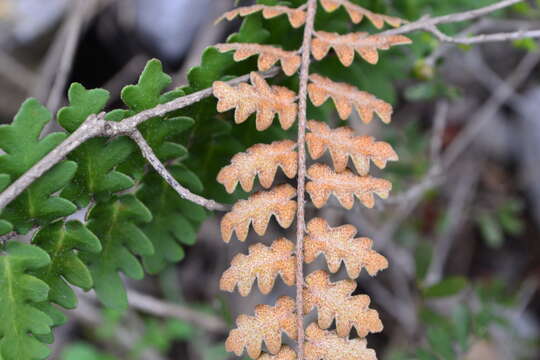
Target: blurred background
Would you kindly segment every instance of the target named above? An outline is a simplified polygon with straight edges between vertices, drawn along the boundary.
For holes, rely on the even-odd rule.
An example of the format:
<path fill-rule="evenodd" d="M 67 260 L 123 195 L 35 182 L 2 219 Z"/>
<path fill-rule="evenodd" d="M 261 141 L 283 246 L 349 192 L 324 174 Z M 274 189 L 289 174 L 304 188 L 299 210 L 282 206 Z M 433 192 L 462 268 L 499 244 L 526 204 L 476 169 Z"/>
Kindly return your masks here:
<path fill-rule="evenodd" d="M 334 226 L 349 223 L 358 227 L 360 235 L 373 238 L 377 249 L 389 258 L 391 267 L 373 280 L 364 275 L 359 278 L 359 292 L 369 294 L 386 327 L 383 333 L 368 336 L 370 346 L 378 350 L 380 359 L 540 359 L 540 280 L 540 52 L 535 39 L 485 44 L 472 47 L 438 43 L 431 35 L 418 33 L 413 46 L 394 54 L 380 66 L 354 72 L 369 89 L 395 106 L 394 123 L 390 126 L 370 125 L 369 132 L 393 144 L 402 161 L 389 165 L 383 175 L 394 182 L 393 196 L 370 211 L 359 207 L 347 212 L 334 205 L 321 210 L 308 208 L 308 217 L 323 216 Z M 67 85 L 76 80 L 88 88 L 101 86 L 111 92 L 114 106 L 122 87 L 135 82 L 148 59 L 155 57 L 162 60 L 176 87 L 186 84 L 187 71 L 199 63 L 202 51 L 211 44 L 224 42 L 228 35 L 238 30 L 240 22 L 212 24 L 218 16 L 235 5 L 232 0 L 0 0 L 0 121 L 9 123 L 26 97 L 36 97 L 53 112 L 66 104 Z M 56 330 L 53 359 L 76 360 L 149 359 L 223 360 L 235 358 L 226 353 L 222 345 L 232 321 L 240 312 L 250 313 L 257 303 L 273 304 L 278 295 L 293 293 L 279 280 L 273 293 L 265 297 L 256 290 L 247 299 L 219 291 L 217 282 L 233 256 L 259 240 L 252 236 L 245 245 L 235 241 L 225 247 L 219 236 L 219 217 L 212 217 L 202 225 L 195 245 L 186 249 L 186 258 L 157 276 L 147 276 L 142 282 L 129 281 L 131 309 L 124 313 L 103 309 L 91 294 L 81 296 L 80 306 L 70 313 L 70 322 Z M 441 27 L 447 34 L 471 34 L 540 29 L 540 1 L 528 1 L 480 20 Z M 496 1 L 480 0 L 374 0 L 361 3 L 373 9 L 388 9 L 390 13 L 413 21 L 425 14 L 439 15 L 473 9 Z M 266 243 L 281 234 L 293 236 L 293 230 L 285 231 L 275 226 L 265 236 Z M 307 271 L 325 266 L 323 260 L 307 266 Z M 360 121 L 353 118 L 348 125 L 356 128 Z"/>

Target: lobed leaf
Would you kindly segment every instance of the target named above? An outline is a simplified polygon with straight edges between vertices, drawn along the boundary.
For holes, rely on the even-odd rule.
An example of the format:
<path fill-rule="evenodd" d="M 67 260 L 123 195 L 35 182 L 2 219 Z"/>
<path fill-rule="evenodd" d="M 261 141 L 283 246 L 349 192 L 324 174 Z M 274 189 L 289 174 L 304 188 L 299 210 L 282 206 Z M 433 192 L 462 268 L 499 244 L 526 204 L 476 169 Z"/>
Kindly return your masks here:
<path fill-rule="evenodd" d="M 90 270 L 94 283 L 94 288 L 98 297 L 107 307 L 122 309 L 127 308 L 127 297 L 120 277 L 117 272 L 121 271 L 127 276 L 134 279 L 142 279 L 144 275 L 143 269 L 135 255 L 151 255 L 154 251 L 152 243 L 139 226 L 152 220 L 152 214 L 144 204 L 133 195 L 124 195 L 120 197 L 114 197 L 108 201 L 99 203 L 92 208 L 89 213 L 88 228 L 101 240 L 102 252 L 97 255 L 86 251 L 82 253 L 81 257 Z"/>
<path fill-rule="evenodd" d="M 310 154 L 313 159 L 319 159 L 327 149 L 330 153 L 334 167 L 337 172 L 341 172 L 345 170 L 347 166 L 348 158 L 350 157 L 358 173 L 363 176 L 368 174 L 371 160 L 378 168 L 385 168 L 387 161 L 398 161 L 398 156 L 390 144 L 383 142 L 376 142 L 372 136 L 354 136 L 354 129 L 347 127 L 340 127 L 332 130 L 326 123 L 311 120 L 307 122 L 307 127 L 310 131 L 306 136 L 307 146 Z"/>
<path fill-rule="evenodd" d="M 315 324 L 311 323 L 306 330 L 305 360 L 376 360 L 377 358 L 374 350 L 367 348 L 367 343 L 366 339 L 354 338 L 356 339 L 341 338 L 333 331 L 327 331 L 320 328 Z"/>
<path fill-rule="evenodd" d="M 239 181 L 244 191 L 251 191 L 253 187 L 254 179 L 258 174 L 260 184 L 265 188 L 271 187 L 275 177 L 278 167 L 281 167 L 288 178 L 293 178 L 297 172 L 297 154 L 295 150 L 296 145 L 293 141 L 287 140 L 282 141 L 276 141 L 271 144 L 257 144 L 249 148 L 243 153 L 239 153 L 234 156 L 231 161 L 231 165 L 222 168 L 217 177 L 217 181 L 225 186 L 227 192 L 232 193 Z"/>
<path fill-rule="evenodd" d="M 294 255 L 294 244 L 285 238 L 281 238 L 274 241 L 270 247 L 264 245 L 260 243 L 250 246 L 248 255 L 239 254 L 234 257 L 231 262 L 231 266 L 225 271 L 220 280 L 220 289 L 232 293 L 237 285 L 241 296 L 246 296 L 250 293 L 254 280 L 258 279 L 259 288 L 263 294 L 268 294 L 272 289 L 278 274 L 289 287 L 295 284 L 295 269 L 296 259 Z"/>
<path fill-rule="evenodd" d="M 235 121 L 237 124 L 245 122 L 251 114 L 256 113 L 256 127 L 258 131 L 262 131 L 270 127 L 276 114 L 278 114 L 281 127 L 286 130 L 290 128 L 296 119 L 297 111 L 296 94 L 287 88 L 278 86 L 269 86 L 262 76 L 255 72 L 251 72 L 251 80 L 252 86 L 246 83 L 242 83 L 235 87 L 231 86 L 224 82 L 218 81 L 214 82 L 213 87 L 213 94 L 218 98 L 217 111 L 224 112 L 235 108 Z"/>
<path fill-rule="evenodd" d="M 29 99 L 23 103 L 11 124 L 0 126 L 0 149 L 4 152 L 0 157 L 0 171 L 3 175 L 4 187 L 8 180 L 13 181 L 22 175 L 66 138 L 66 133 L 52 133 L 40 139 L 41 132 L 51 118 L 51 113 L 35 99 Z M 75 205 L 62 197 L 52 195 L 63 188 L 72 178 L 77 168 L 77 164 L 71 161 L 60 162 L 38 179 L 4 209 L 2 216 L 14 226 L 15 230 L 21 233 L 25 233 L 36 223 L 46 223 L 60 217 L 72 214 L 76 209 Z"/>
<path fill-rule="evenodd" d="M 330 49 L 333 48 L 342 64 L 347 67 L 351 66 L 354 60 L 355 51 L 366 61 L 371 64 L 377 64 L 379 59 L 378 50 L 387 50 L 393 46 L 413 43 L 410 39 L 402 35 L 370 35 L 365 32 L 350 33 L 343 35 L 321 31 L 315 32 L 316 38 L 313 39 L 312 46 L 312 53 L 316 60 L 321 60 L 326 57 Z"/>
<path fill-rule="evenodd" d="M 269 70 L 279 61 L 283 70 L 286 75 L 291 76 L 297 72 L 301 63 L 301 57 L 296 51 L 286 51 L 276 47 L 268 45 L 262 45 L 254 43 L 227 43 L 214 45 L 220 52 L 225 52 L 234 51 L 234 61 L 241 61 L 255 55 L 259 55 L 258 62 L 258 70 L 263 72 Z"/>
<path fill-rule="evenodd" d="M 367 176 L 358 176 L 347 170 L 337 174 L 326 165 L 318 164 L 314 164 L 307 170 L 307 176 L 311 181 L 307 183 L 306 190 L 310 195 L 315 207 L 320 208 L 326 204 L 331 194 L 334 194 L 342 206 L 347 209 L 352 209 L 354 202 L 355 195 L 365 207 L 372 208 L 375 202 L 374 194 L 377 194 L 380 198 L 385 199 L 388 197 L 392 186 L 390 182 L 386 180 Z"/>
<path fill-rule="evenodd" d="M 82 144 L 69 155 L 69 159 L 77 162 L 78 166 L 75 176 L 76 181 L 72 181 L 61 194 L 82 207 L 87 206 L 94 196 L 101 197 L 104 193 L 107 197 L 111 193 L 125 190 L 133 186 L 134 182 L 128 175 L 116 170 L 117 166 L 123 163 L 132 153 L 134 149 L 133 144 L 126 136 L 111 140 L 100 138 L 91 139 Z M 106 90 L 100 89 L 88 90 L 78 83 L 73 83 L 68 90 L 69 105 L 59 110 L 58 115 L 58 123 L 69 132 L 75 131 L 86 119 L 90 114 L 97 114 L 103 110 L 109 98 L 109 94 Z M 112 116 L 108 115 L 106 120 L 112 120 Z"/>
<path fill-rule="evenodd" d="M 32 239 L 32 243 L 44 250 L 49 254 L 51 261 L 47 266 L 34 273 L 36 277 L 48 284 L 50 288 L 48 300 L 67 309 L 74 309 L 78 303 L 76 295 L 68 283 L 87 291 L 92 288 L 93 282 L 89 269 L 79 257 L 78 251 L 84 251 L 97 254 L 101 251 L 101 245 L 98 238 L 79 221 L 59 221 L 40 229 Z"/>
<path fill-rule="evenodd" d="M 181 198 L 171 186 L 156 172 L 149 172 L 143 179 L 143 185 L 137 193 L 137 197 L 144 203 L 153 215 L 151 222 L 140 225 L 141 229 L 152 242 L 155 250 L 153 254 L 143 256 L 143 261 L 146 271 L 152 274 L 158 273 L 164 269 L 168 263 L 176 263 L 185 257 L 183 245 L 194 245 L 197 239 L 197 229 L 199 225 L 207 216 L 205 210 L 200 206 Z M 179 183 L 194 192 L 199 193 L 203 190 L 203 186 L 199 178 L 191 171 L 181 164 L 168 166 L 169 172 Z"/>
<path fill-rule="evenodd" d="M 223 217 L 221 223 L 221 233 L 223 239 L 227 244 L 230 240 L 234 231 L 241 242 L 246 240 L 249 230 L 250 223 L 253 223 L 253 227 L 257 234 L 262 236 L 266 231 L 269 222 L 272 215 L 275 215 L 278 222 L 283 228 L 288 228 L 293 222 L 297 206 L 296 201 L 292 200 L 296 195 L 296 190 L 290 184 L 284 184 L 274 187 L 271 191 L 258 192 L 253 195 L 247 200 L 240 200 L 233 206 L 232 210 Z"/>
<path fill-rule="evenodd" d="M 342 261 L 344 262 L 349 278 L 355 279 L 359 277 L 362 268 L 366 269 L 370 276 L 374 276 L 380 271 L 388 268 L 388 262 L 386 258 L 372 249 L 373 241 L 368 238 L 354 238 L 357 233 L 356 228 L 350 224 L 332 228 L 323 218 L 314 218 L 307 225 L 307 235 L 304 240 L 304 250 L 306 263 L 310 263 L 314 261 L 318 255 L 322 254 L 325 256 L 329 270 L 333 273 L 338 272 Z"/>
<path fill-rule="evenodd" d="M 307 314 L 315 308 L 318 308 L 318 326 L 323 329 L 329 329 L 335 318 L 336 324 L 336 331 L 339 337 L 347 337 L 354 326 L 359 336 L 364 337 L 371 333 L 382 332 L 383 326 L 377 311 L 369 308 L 370 300 L 369 296 L 365 295 L 359 295 L 351 296 L 357 285 L 355 281 L 351 280 L 344 280 L 332 283 L 329 278 L 329 274 L 322 270 L 318 270 L 307 276 L 305 281 L 306 287 L 304 290 L 304 313 Z"/>
<path fill-rule="evenodd" d="M 256 359 L 261 353 L 262 343 L 264 342 L 270 353 L 275 355 L 279 352 L 282 346 L 281 336 L 283 331 L 291 338 L 295 340 L 297 337 L 297 332 L 295 310 L 295 300 L 289 297 L 283 296 L 277 299 L 276 306 L 262 305 L 256 305 L 254 316 L 240 315 L 236 320 L 237 328 L 232 330 L 226 340 L 225 345 L 227 351 L 233 352 L 239 357 L 246 348 L 248 354 L 252 359 Z"/>
<path fill-rule="evenodd" d="M 222 19 L 232 20 L 238 16 L 242 17 L 250 15 L 261 11 L 263 16 L 266 19 L 270 19 L 282 15 L 287 15 L 289 22 L 294 28 L 298 28 L 305 24 L 306 18 L 306 14 L 303 10 L 291 8 L 283 6 L 252 5 L 238 8 L 227 12 L 215 21 L 218 22 L 224 20 Z"/>
<path fill-rule="evenodd" d="M 356 24 L 360 23 L 365 16 L 376 28 L 380 29 L 384 26 L 385 22 L 393 27 L 398 27 L 407 22 L 407 21 L 399 18 L 375 13 L 347 0 L 321 0 L 321 4 L 326 12 L 333 12 L 342 6 L 345 8 L 351 19 Z"/>
<path fill-rule="evenodd" d="M 351 115 L 353 106 L 355 107 L 360 117 L 364 123 L 370 123 L 373 118 L 373 113 L 377 114 L 383 122 L 390 123 L 393 110 L 390 104 L 366 92 L 359 90 L 355 87 L 346 83 L 334 82 L 330 79 L 317 74 L 313 74 L 309 76 L 311 82 L 308 86 L 308 92 L 312 103 L 316 106 L 320 106 L 325 103 L 328 98 L 332 98 L 341 119 L 345 120 Z"/>
<path fill-rule="evenodd" d="M 7 360 L 29 360 L 44 359 L 49 355 L 50 349 L 36 338 L 41 335 L 50 334 L 53 321 L 47 314 L 38 308 L 37 303 L 46 301 L 49 290 L 47 284 L 30 273 L 50 264 L 50 258 L 46 252 L 35 246 L 14 241 L 8 243 L 5 249 L 5 253 L 0 256 L 0 358 Z"/>

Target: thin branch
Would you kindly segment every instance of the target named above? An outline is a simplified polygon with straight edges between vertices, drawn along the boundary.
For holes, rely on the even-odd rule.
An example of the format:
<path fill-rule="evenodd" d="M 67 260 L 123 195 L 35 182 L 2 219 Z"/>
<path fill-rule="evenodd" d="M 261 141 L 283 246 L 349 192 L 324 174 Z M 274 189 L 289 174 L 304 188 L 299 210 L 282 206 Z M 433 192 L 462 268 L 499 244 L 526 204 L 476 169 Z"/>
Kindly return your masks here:
<path fill-rule="evenodd" d="M 140 132 L 136 129 L 129 134 L 129 135 L 138 145 L 145 159 L 147 159 L 150 164 L 159 174 L 182 198 L 204 207 L 210 210 L 225 211 L 229 210 L 229 206 L 215 202 L 214 200 L 210 200 L 195 194 L 194 194 L 180 184 L 178 182 L 170 173 L 161 162 L 155 154 Z"/>
<path fill-rule="evenodd" d="M 504 33 L 484 34 L 471 37 L 452 37 L 445 34 L 435 27 L 432 27 L 428 30 L 437 37 L 441 41 L 457 44 L 463 44 L 467 45 L 474 44 L 492 42 L 499 42 L 506 41 L 523 39 L 528 38 L 540 38 L 540 30 L 534 30 L 524 31 L 522 30 L 514 32 Z"/>
<path fill-rule="evenodd" d="M 431 31 L 431 28 L 438 25 L 450 23 L 461 22 L 477 18 L 524 1 L 525 0 L 504 0 L 497 3 L 478 9 L 431 18 L 423 18 L 417 21 L 405 25 L 398 28 L 382 32 L 381 34 L 388 35 L 404 34 L 420 30 Z"/>
<path fill-rule="evenodd" d="M 125 119 L 120 122 L 109 122 L 104 120 L 104 113 L 97 115 L 90 115 L 76 131 L 39 161 L 0 194 L 0 210 L 4 208 L 27 188 L 36 180 L 84 142 L 92 138 L 100 136 L 106 136 L 111 137 L 121 135 L 129 135 L 138 125 L 147 120 L 152 118 L 161 116 L 169 112 L 184 108 L 212 95 L 212 88 L 208 88 L 157 106 L 151 109 L 143 111 L 131 117 Z M 234 85 L 249 79 L 249 74 L 231 80 L 227 83 Z M 279 70 L 276 67 L 262 74 L 265 77 L 275 76 Z"/>
<path fill-rule="evenodd" d="M 168 318 L 176 318 L 190 323 L 207 331 L 221 333 L 226 332 L 228 327 L 222 319 L 216 316 L 198 311 L 192 309 L 181 305 L 163 301 L 153 297 L 130 290 L 128 292 L 128 299 L 130 307 L 153 315 Z"/>
<path fill-rule="evenodd" d="M 317 0 L 308 0 L 307 7 L 307 14 L 302 47 L 302 60 L 300 72 L 299 95 L 298 130 L 298 136 L 297 140 L 298 148 L 298 166 L 297 189 L 297 203 L 298 201 L 297 216 L 296 251 L 296 304 L 298 337 L 297 358 L 300 360 L 304 360 L 304 338 L 303 293 L 304 283 L 303 266 L 304 262 L 303 251 L 303 241 L 305 233 L 305 192 L 306 170 L 306 157 L 305 140 L 307 117 L 307 91 L 309 74 L 311 46 L 312 38 L 314 30 L 314 24 L 317 5 Z"/>
<path fill-rule="evenodd" d="M 467 218 L 467 209 L 472 201 L 472 195 L 477 183 L 479 176 L 478 164 L 470 160 L 459 173 L 464 175 L 459 177 L 458 183 L 454 192 L 451 196 L 451 200 L 449 206 L 449 210 L 447 214 L 449 221 L 445 228 L 436 241 L 432 260 L 425 279 L 425 285 L 432 285 L 440 281 L 442 277 L 445 265 L 453 245 L 456 240 L 457 231 Z"/>
<path fill-rule="evenodd" d="M 433 164 L 439 163 L 440 158 L 440 154 L 443 144 L 443 140 L 444 132 L 448 118 L 448 103 L 445 99 L 437 103 L 433 126 L 431 142 L 430 151 L 430 157 Z"/>
<path fill-rule="evenodd" d="M 55 79 L 46 104 L 48 109 L 54 113 L 60 105 L 61 98 L 69 75 L 71 71 L 76 50 L 84 20 L 85 14 L 94 1 L 78 0 L 73 3 L 73 10 L 68 21 L 68 26 L 67 37 L 58 69 L 57 70 Z"/>

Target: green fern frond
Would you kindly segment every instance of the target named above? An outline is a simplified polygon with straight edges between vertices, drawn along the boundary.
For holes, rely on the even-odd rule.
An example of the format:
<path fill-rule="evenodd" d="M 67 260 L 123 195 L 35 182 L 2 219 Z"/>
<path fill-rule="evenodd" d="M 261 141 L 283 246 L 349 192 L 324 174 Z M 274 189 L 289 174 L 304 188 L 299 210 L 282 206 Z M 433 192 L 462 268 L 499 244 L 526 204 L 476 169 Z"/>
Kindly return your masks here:
<path fill-rule="evenodd" d="M 103 138 L 90 139 L 70 154 L 69 158 L 79 164 L 76 176 L 76 181 L 71 182 L 61 194 L 82 207 L 87 206 L 94 193 L 99 197 L 109 196 L 111 193 L 128 189 L 134 184 L 133 180 L 125 174 L 115 170 L 116 166 L 126 160 L 135 148 L 132 142 L 124 136 L 110 141 Z M 89 115 L 101 112 L 104 108 L 109 98 L 109 94 L 106 90 L 100 89 L 87 90 L 81 84 L 73 83 L 68 92 L 69 106 L 62 108 L 58 113 L 58 122 L 69 132 L 75 131 Z M 114 114 L 107 116 L 107 120 L 114 120 Z"/>
<path fill-rule="evenodd" d="M 145 276 L 143 269 L 135 255 L 150 255 L 154 253 L 154 248 L 151 242 L 139 226 L 152 220 L 152 214 L 146 206 L 133 195 L 126 195 L 119 197 L 114 197 L 108 201 L 99 203 L 90 210 L 87 228 L 94 233 L 101 241 L 102 251 L 98 255 L 87 251 L 81 252 L 81 258 L 87 264 L 94 281 L 94 288 L 99 299 L 108 307 L 123 309 L 127 308 L 127 297 L 118 271 L 122 271 L 127 276 L 134 279 L 141 279 Z"/>
<path fill-rule="evenodd" d="M 6 153 L 0 156 L 0 173 L 8 174 L 12 181 L 19 177 L 66 138 L 66 133 L 52 133 L 40 140 L 40 133 L 51 118 L 51 113 L 35 99 L 30 99 L 24 102 L 11 125 L 0 125 L 0 148 Z M 60 217 L 72 214 L 76 209 L 75 205 L 63 197 L 55 197 L 51 195 L 64 187 L 72 178 L 77 168 L 77 163 L 70 161 L 64 161 L 59 163 L 34 183 L 4 210 L 2 217 L 13 224 L 16 230 L 21 233 L 28 231 L 36 222 L 40 224 L 48 222 Z"/>
<path fill-rule="evenodd" d="M 6 247 L 4 253 L 0 255 L 0 358 L 7 360 L 34 360 L 47 358 L 49 351 L 48 347 L 38 340 L 37 336 L 50 334 L 53 323 L 51 317 L 37 307 L 36 304 L 47 300 L 49 289 L 46 283 L 29 273 L 50 264 L 50 259 L 47 253 L 38 247 L 18 242 L 10 242 Z"/>
<path fill-rule="evenodd" d="M 191 203 L 179 197 L 177 193 L 156 173 L 149 173 L 144 179 L 144 185 L 137 194 L 150 210 L 154 217 L 151 223 L 142 226 L 143 230 L 153 243 L 155 250 L 154 254 L 143 257 L 145 267 L 148 272 L 154 274 L 162 271 L 166 264 L 180 261 L 184 256 L 184 251 L 181 245 L 193 245 L 196 241 L 196 231 L 201 222 L 207 217 L 206 211 L 201 207 Z M 167 168 L 179 183 L 196 193 L 202 192 L 203 186 L 198 177 L 183 165 L 179 164 Z"/>

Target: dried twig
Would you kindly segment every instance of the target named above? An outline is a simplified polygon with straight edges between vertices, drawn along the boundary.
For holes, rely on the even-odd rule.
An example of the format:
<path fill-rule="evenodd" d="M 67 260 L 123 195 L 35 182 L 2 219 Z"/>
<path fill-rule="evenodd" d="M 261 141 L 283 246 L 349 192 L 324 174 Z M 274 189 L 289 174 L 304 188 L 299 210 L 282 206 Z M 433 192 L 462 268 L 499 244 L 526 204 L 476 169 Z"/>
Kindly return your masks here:
<path fill-rule="evenodd" d="M 382 32 L 382 34 L 388 35 L 403 34 L 421 30 L 427 31 L 431 31 L 434 26 L 451 23 L 461 22 L 477 18 L 524 1 L 525 0 L 504 0 L 499 2 L 479 9 L 446 15 L 433 18 L 427 17 L 405 25 L 398 28 Z"/>
<path fill-rule="evenodd" d="M 304 283 L 303 266 L 304 262 L 303 249 L 303 241 L 305 234 L 305 190 L 306 168 L 306 159 L 305 138 L 307 118 L 307 91 L 309 74 L 311 47 L 312 38 L 314 30 L 314 24 L 317 5 L 317 0 L 308 0 L 307 7 L 307 14 L 302 47 L 302 61 L 300 71 L 299 100 L 298 123 L 298 138 L 297 136 L 298 152 L 297 201 L 298 205 L 297 212 L 296 253 L 297 266 L 296 264 L 296 308 L 298 336 L 297 341 L 298 345 L 297 350 L 297 356 L 299 360 L 304 360 L 304 339 L 303 292 Z"/>
<path fill-rule="evenodd" d="M 177 180 L 174 178 L 157 157 L 150 146 L 139 131 L 135 129 L 129 135 L 138 145 L 145 159 L 147 159 L 150 164 L 160 175 L 181 197 L 194 203 L 202 206 L 210 210 L 226 211 L 230 209 L 230 206 L 224 205 L 192 193 L 186 188 L 179 184 Z"/>
<path fill-rule="evenodd" d="M 173 303 L 163 301 L 153 297 L 130 290 L 128 294 L 129 303 L 132 308 L 154 315 L 167 318 L 176 318 L 190 323 L 205 330 L 218 333 L 225 332 L 228 327 L 220 317 L 194 310 L 190 308 Z"/>

